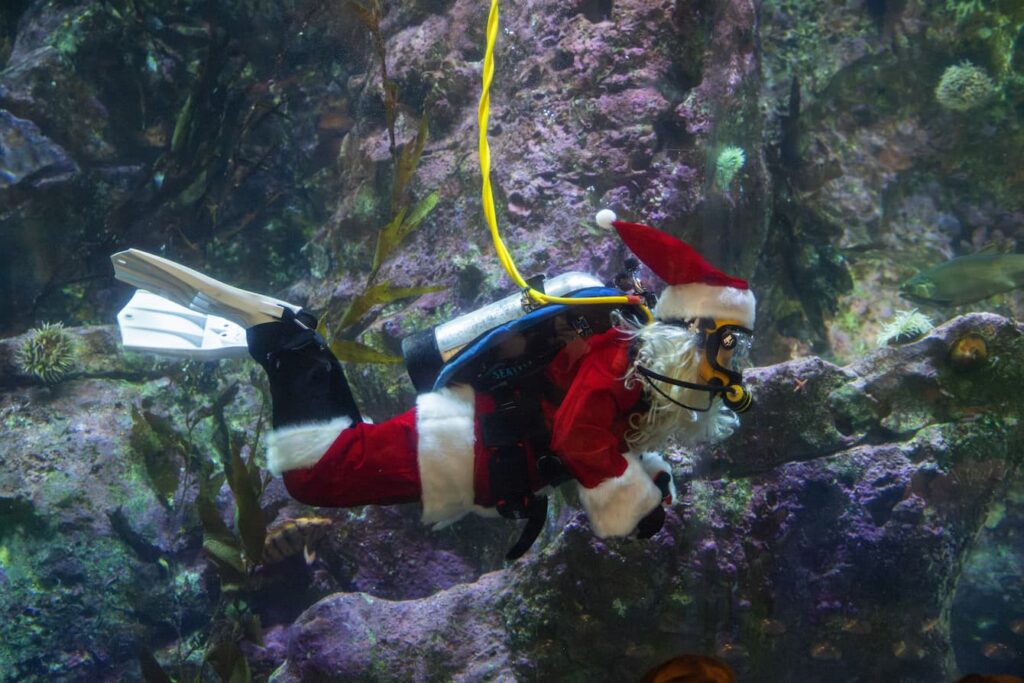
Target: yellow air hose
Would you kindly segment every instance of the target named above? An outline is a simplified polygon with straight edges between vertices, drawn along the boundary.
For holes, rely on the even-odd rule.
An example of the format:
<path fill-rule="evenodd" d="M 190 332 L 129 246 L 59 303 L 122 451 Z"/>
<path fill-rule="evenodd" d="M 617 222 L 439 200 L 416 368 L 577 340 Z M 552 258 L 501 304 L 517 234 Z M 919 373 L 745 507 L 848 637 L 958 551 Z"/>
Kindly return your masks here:
<path fill-rule="evenodd" d="M 501 237 L 498 227 L 490 179 L 491 158 L 487 135 L 489 114 L 490 88 L 494 73 L 494 48 L 497 38 L 499 22 L 499 0 L 492 0 L 486 30 L 486 49 L 484 59 L 482 89 L 478 107 L 479 153 L 482 181 L 482 200 L 484 213 L 499 259 L 509 276 L 535 301 L 541 304 L 617 304 L 640 305 L 649 321 L 654 319 L 641 296 L 634 295 L 571 298 L 550 296 L 530 286 L 518 271 Z"/>

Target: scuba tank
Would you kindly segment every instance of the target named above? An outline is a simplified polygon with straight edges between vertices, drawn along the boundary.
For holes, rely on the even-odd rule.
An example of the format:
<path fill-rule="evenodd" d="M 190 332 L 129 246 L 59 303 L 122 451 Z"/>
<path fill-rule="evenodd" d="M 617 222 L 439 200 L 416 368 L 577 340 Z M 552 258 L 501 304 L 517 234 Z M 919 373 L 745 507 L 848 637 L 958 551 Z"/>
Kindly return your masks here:
<path fill-rule="evenodd" d="M 495 327 L 513 320 L 539 307 L 525 292 L 518 292 L 481 308 L 434 327 L 410 335 L 402 340 L 402 351 L 408 373 L 418 393 L 430 392 L 441 368 L 474 340 Z M 564 296 L 583 289 L 602 286 L 601 281 L 589 274 L 572 271 L 541 282 L 531 284 L 545 293 L 554 296 Z"/>

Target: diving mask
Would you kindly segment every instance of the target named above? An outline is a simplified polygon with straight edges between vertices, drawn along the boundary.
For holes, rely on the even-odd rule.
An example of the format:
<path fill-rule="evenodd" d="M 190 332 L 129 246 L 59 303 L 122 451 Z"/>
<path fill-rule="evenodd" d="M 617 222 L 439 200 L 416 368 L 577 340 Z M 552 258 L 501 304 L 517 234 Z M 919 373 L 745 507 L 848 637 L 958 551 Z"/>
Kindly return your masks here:
<path fill-rule="evenodd" d="M 737 412 L 745 412 L 752 404 L 752 395 L 742 386 L 742 369 L 748 365 L 749 352 L 752 342 L 752 331 L 733 320 L 717 321 L 706 317 L 684 323 L 699 335 L 698 343 L 702 349 L 701 360 L 698 372 L 701 383 L 687 382 L 656 373 L 642 366 L 637 366 L 637 372 L 645 378 L 654 390 L 673 403 L 687 409 L 702 412 L 709 410 L 716 394 L 721 394 L 724 405 Z M 706 401 L 700 406 L 687 405 L 671 397 L 655 383 L 663 382 L 674 386 L 706 393 Z"/>

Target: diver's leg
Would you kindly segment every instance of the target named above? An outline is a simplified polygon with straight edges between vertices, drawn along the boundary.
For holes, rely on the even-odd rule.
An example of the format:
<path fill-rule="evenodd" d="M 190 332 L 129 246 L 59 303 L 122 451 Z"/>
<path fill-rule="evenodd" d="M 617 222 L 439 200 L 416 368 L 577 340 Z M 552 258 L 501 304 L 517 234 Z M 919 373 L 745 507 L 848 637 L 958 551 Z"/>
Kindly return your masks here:
<path fill-rule="evenodd" d="M 363 421 L 339 361 L 316 331 L 316 319 L 303 310 L 297 314 L 286 308 L 281 320 L 259 324 L 248 328 L 246 332 L 250 355 L 266 370 L 269 379 L 272 399 L 272 422 L 275 429 L 303 423 L 329 421 L 339 417 L 348 417 L 353 425 Z"/>
<path fill-rule="evenodd" d="M 288 492 L 293 498 L 310 505 L 347 507 L 359 505 L 415 502 L 420 499 L 420 484 L 416 453 L 415 412 L 411 411 L 379 424 L 370 424 L 363 421 L 339 362 L 315 330 L 316 320 L 304 312 L 294 314 L 286 311 L 281 321 L 256 325 L 246 330 L 250 353 L 264 368 L 269 378 L 273 404 L 273 431 L 268 440 L 267 466 L 273 473 L 282 475 Z"/>
<path fill-rule="evenodd" d="M 228 285 L 173 261 L 131 248 L 112 256 L 116 278 L 192 310 L 225 318 L 245 328 L 249 354 L 266 370 L 271 388 L 273 430 L 268 438 L 267 466 L 274 474 L 283 474 L 287 488 L 295 498 L 311 504 L 344 506 L 371 503 L 393 503 L 417 500 L 420 492 L 415 445 L 415 426 L 412 412 L 378 425 L 364 423 L 340 364 L 316 330 L 317 319 L 293 304 Z"/>

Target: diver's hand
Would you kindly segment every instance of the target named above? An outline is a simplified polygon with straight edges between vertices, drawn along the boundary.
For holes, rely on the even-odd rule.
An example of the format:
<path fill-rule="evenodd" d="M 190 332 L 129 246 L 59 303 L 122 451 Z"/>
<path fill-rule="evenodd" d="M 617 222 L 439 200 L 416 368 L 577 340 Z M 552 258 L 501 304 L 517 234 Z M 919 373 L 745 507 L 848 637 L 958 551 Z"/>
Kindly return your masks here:
<path fill-rule="evenodd" d="M 666 517 L 664 508 L 673 502 L 671 487 L 671 475 L 667 472 L 661 471 L 654 477 L 653 482 L 658 488 L 662 495 L 662 502 L 637 523 L 636 536 L 641 539 L 648 539 L 660 531 L 663 526 Z"/>
<path fill-rule="evenodd" d="M 664 507 L 660 504 L 638 522 L 637 529 L 637 538 L 642 539 L 648 539 L 660 531 L 664 523 L 666 517 Z"/>
<path fill-rule="evenodd" d="M 662 505 L 668 506 L 672 504 L 673 500 L 673 496 L 671 488 L 672 477 L 668 472 L 662 471 L 655 476 L 653 481 L 660 491 L 662 495 Z"/>

